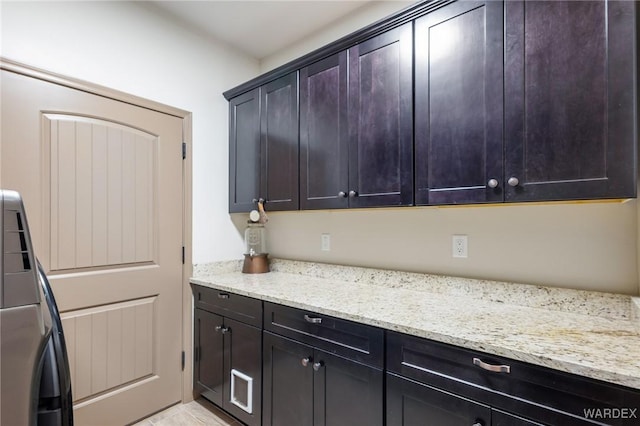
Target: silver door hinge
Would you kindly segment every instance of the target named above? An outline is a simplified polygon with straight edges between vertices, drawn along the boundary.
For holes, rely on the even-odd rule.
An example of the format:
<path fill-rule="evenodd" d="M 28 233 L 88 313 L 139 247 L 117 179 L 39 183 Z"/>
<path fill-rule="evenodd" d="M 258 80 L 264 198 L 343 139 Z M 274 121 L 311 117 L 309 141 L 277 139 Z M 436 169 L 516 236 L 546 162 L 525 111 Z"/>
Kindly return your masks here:
<path fill-rule="evenodd" d="M 182 144 L 182 159 L 186 159 L 187 147 L 187 145 L 184 141 Z"/>
<path fill-rule="evenodd" d="M 181 354 L 181 364 L 182 370 L 183 372 L 185 368 L 186 358 L 185 351 L 182 351 Z"/>

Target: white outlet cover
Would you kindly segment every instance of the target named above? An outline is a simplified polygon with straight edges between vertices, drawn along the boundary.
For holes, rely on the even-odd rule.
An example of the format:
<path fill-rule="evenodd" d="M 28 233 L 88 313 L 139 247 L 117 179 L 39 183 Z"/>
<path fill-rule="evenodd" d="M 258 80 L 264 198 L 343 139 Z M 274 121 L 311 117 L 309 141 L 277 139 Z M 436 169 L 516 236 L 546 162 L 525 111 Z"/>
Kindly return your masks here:
<path fill-rule="evenodd" d="M 331 241 L 331 239 L 330 234 L 326 233 L 322 233 L 324 234 L 321 234 L 321 250 L 324 251 L 330 251 Z"/>
<path fill-rule="evenodd" d="M 467 235 L 452 235 L 452 256 L 455 258 L 468 258 L 468 239 Z"/>

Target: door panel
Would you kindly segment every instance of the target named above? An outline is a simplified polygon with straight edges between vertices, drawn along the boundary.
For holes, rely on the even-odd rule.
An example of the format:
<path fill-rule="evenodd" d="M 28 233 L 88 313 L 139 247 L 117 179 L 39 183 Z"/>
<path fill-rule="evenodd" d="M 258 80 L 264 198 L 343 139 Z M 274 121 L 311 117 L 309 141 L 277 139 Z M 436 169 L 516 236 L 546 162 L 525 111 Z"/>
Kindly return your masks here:
<path fill-rule="evenodd" d="M 322 351 L 315 350 L 314 361 L 324 363 L 314 375 L 314 426 L 349 426 L 358 424 L 370 426 L 382 426 L 384 420 L 383 407 L 383 371 Z"/>
<path fill-rule="evenodd" d="M 267 84 L 260 89 L 261 97 L 261 147 L 262 167 L 261 196 L 267 200 L 267 210 L 297 210 L 299 205 L 298 170 L 298 153 L 299 149 L 298 138 L 298 90 L 297 71 Z"/>
<path fill-rule="evenodd" d="M 505 178 L 517 178 L 517 185 L 506 187 L 505 200 L 512 201 L 635 197 L 637 176 L 634 164 L 636 145 L 634 86 L 636 78 L 634 40 L 635 2 L 619 1 L 556 1 L 512 1 L 505 4 Z"/>
<path fill-rule="evenodd" d="M 412 47 L 412 24 L 409 23 L 368 40 L 349 49 L 348 53 L 349 59 L 349 191 L 355 191 L 357 196 L 350 198 L 349 207 L 408 205 L 413 204 L 413 188 Z"/>
<path fill-rule="evenodd" d="M 255 202 L 260 196 L 261 186 L 260 120 L 260 88 L 256 89 L 229 100 L 230 127 L 229 132 L 230 137 L 229 154 L 229 212 L 247 212 L 257 207 Z"/>
<path fill-rule="evenodd" d="M 416 74 L 415 79 L 416 93 L 416 204 L 445 204 L 502 201 L 502 83 L 502 2 L 485 2 L 465 1 L 448 5 L 416 21 Z M 494 189 L 486 185 L 491 178 L 501 185 Z"/>
<path fill-rule="evenodd" d="M 223 386 L 225 377 L 223 359 L 224 352 L 223 351 L 223 335 L 217 327 L 223 327 L 223 317 L 200 309 L 195 309 L 195 328 L 194 333 L 197 349 L 198 359 L 195 364 L 194 379 L 196 388 L 207 398 L 218 405 L 222 405 L 223 401 Z"/>
<path fill-rule="evenodd" d="M 344 208 L 348 206 L 348 198 L 338 195 L 342 192 L 348 194 L 348 143 L 347 112 L 347 54 L 343 51 L 300 70 L 300 209 Z"/>
<path fill-rule="evenodd" d="M 313 426 L 313 370 L 312 366 L 313 358 L 313 348 L 288 339 L 264 331 L 263 336 L 264 353 L 263 351 L 263 361 L 264 386 L 263 395 L 263 425 L 268 426 L 292 425 L 301 426 Z M 305 358 L 309 359 L 308 365 L 304 367 L 300 361 Z"/>
<path fill-rule="evenodd" d="M 95 266 L 118 265 L 151 262 L 154 258 L 154 232 L 156 217 L 153 207 L 156 199 L 154 181 L 157 145 L 159 141 L 157 137 L 130 127 L 86 117 L 57 114 L 44 114 L 44 124 L 49 132 L 51 144 L 51 224 L 51 271 Z"/>
<path fill-rule="evenodd" d="M 36 252 L 48 275 L 58 303 L 68 340 L 74 345 L 70 353 L 74 369 L 74 415 L 78 425 L 94 423 L 97 418 L 107 424 L 127 424 L 181 400 L 182 299 L 182 118 L 3 70 L 1 75 L 2 105 L 1 186 L 21 192 L 30 220 L 30 227 Z"/>

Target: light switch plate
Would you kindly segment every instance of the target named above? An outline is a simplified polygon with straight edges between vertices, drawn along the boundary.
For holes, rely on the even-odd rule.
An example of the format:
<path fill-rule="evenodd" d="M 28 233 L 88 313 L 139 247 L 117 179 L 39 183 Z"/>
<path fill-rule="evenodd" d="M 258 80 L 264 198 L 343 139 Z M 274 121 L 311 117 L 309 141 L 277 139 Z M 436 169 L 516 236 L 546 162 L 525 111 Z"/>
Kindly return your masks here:
<path fill-rule="evenodd" d="M 321 234 L 321 250 L 324 251 L 330 251 L 331 242 L 331 238 L 330 234 L 326 233 L 322 233 L 324 234 Z"/>

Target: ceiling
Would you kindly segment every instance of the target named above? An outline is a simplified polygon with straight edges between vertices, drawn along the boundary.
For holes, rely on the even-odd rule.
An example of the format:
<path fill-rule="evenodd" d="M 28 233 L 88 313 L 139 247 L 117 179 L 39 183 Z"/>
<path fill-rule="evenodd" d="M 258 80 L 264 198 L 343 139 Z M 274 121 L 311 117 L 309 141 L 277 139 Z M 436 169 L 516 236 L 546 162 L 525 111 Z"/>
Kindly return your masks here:
<path fill-rule="evenodd" d="M 192 28 L 229 44 L 256 59 L 261 59 L 274 53 L 317 31 L 345 15 L 364 5 L 371 0 L 323 0 L 300 0 L 278 1 L 269 0 L 255 1 L 246 1 L 242 0 L 230 1 L 208 0 L 210 1 L 149 1 L 146 5 L 157 8 Z"/>

